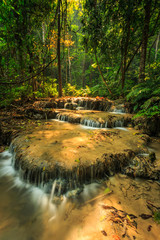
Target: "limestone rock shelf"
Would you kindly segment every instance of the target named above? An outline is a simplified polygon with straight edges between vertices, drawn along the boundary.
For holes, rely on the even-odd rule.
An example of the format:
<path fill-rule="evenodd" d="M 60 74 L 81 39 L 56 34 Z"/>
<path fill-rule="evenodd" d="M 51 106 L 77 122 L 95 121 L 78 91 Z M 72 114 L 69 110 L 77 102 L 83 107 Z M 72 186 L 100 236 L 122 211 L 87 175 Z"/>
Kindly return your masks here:
<path fill-rule="evenodd" d="M 83 185 L 95 181 L 99 181 L 118 172 L 127 173 L 131 175 L 143 176 L 143 169 L 138 169 L 133 160 L 137 154 L 145 152 L 148 150 L 143 146 L 146 144 L 146 140 L 145 136 L 140 135 L 135 131 L 131 130 L 128 132 L 115 129 L 110 130 L 102 129 L 98 129 L 94 130 L 84 129 L 79 125 L 75 125 L 68 123 L 53 121 L 55 122 L 48 122 L 32 131 L 31 131 L 24 135 L 22 134 L 13 140 L 11 147 L 14 154 L 13 163 L 16 169 L 20 171 L 21 177 L 26 181 L 33 183 L 38 186 L 42 186 L 46 183 L 51 183 L 49 188 L 51 188 L 53 181 L 57 178 L 56 192 L 66 193 L 67 191 L 83 187 Z M 146 177 L 157 179 L 159 176 L 152 171 L 146 173 Z M 148 160 L 146 160 L 151 169 L 155 166 Z M 132 166 L 133 171 L 129 171 L 128 166 Z M 48 189 L 49 192 L 52 189 Z"/>
<path fill-rule="evenodd" d="M 125 114 L 121 115 L 113 113 L 96 111 L 76 110 L 75 111 L 57 110 L 56 118 L 60 120 L 67 121 L 71 123 L 77 123 L 91 127 L 104 128 L 124 127 L 126 127 L 131 124 L 132 119 L 132 115 L 130 114 Z"/>

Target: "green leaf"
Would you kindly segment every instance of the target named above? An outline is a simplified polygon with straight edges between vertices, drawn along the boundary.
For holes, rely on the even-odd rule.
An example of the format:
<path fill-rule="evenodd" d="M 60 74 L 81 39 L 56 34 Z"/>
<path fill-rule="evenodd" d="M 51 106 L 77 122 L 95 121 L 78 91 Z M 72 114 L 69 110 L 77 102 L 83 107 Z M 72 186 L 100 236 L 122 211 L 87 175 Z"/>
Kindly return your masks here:
<path fill-rule="evenodd" d="M 107 187 L 104 191 L 105 194 L 109 193 L 111 190 L 108 188 Z"/>
<path fill-rule="evenodd" d="M 76 159 L 75 162 L 80 163 L 80 159 Z"/>

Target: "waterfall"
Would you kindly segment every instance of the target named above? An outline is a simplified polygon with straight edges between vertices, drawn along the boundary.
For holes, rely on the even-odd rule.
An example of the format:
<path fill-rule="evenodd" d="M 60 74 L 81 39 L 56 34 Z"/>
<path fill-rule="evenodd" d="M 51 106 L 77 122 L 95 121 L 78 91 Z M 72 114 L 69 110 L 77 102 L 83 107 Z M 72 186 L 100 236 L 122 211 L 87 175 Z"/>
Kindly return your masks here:
<path fill-rule="evenodd" d="M 125 113 L 125 109 L 124 104 L 122 104 L 115 106 L 111 107 L 111 113 L 118 114 L 124 114 Z"/>
<path fill-rule="evenodd" d="M 58 191 L 58 196 L 61 196 L 62 184 L 62 182 L 60 180 Z"/>
<path fill-rule="evenodd" d="M 94 172 L 93 173 L 94 168 L 93 170 L 93 165 L 91 165 L 91 184 L 93 182 Z"/>
<path fill-rule="evenodd" d="M 54 195 L 56 187 L 56 181 L 55 179 L 52 186 L 51 195 L 50 193 L 50 198 L 49 202 L 52 203 L 52 202 Z"/>
<path fill-rule="evenodd" d="M 56 116 L 56 120 L 57 119 L 60 121 L 68 121 L 68 116 L 59 114 L 57 114 Z"/>
<path fill-rule="evenodd" d="M 101 123 L 95 120 L 87 119 L 82 119 L 80 123 L 81 124 L 88 127 L 95 128 L 104 128 L 104 124 Z"/>
<path fill-rule="evenodd" d="M 105 128 L 107 128 L 108 122 L 106 120 L 105 124 Z"/>
<path fill-rule="evenodd" d="M 116 120 L 112 119 L 110 124 L 108 124 L 108 121 L 102 122 L 104 123 L 97 121 L 99 120 L 94 120 L 85 118 L 80 120 L 80 124 L 86 126 L 88 128 L 106 128 L 110 127 L 108 128 L 116 127 L 114 128 L 120 127 L 124 127 L 124 119 L 120 119 Z M 57 114 L 56 118 L 60 121 L 67 121 L 72 122 L 67 115 Z M 78 121 L 77 123 L 79 123 Z"/>
<path fill-rule="evenodd" d="M 121 120 L 116 120 L 114 123 L 114 127 L 123 127 L 124 126 L 124 122 Z"/>

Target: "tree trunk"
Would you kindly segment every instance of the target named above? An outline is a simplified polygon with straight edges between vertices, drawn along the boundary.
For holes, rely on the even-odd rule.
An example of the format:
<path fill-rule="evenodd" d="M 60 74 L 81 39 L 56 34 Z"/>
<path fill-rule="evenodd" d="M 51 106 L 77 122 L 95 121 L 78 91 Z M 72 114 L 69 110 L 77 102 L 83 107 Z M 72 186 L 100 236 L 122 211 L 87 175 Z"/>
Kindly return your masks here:
<path fill-rule="evenodd" d="M 35 91 L 37 90 L 36 87 L 37 87 L 36 84 L 36 80 L 34 76 L 32 76 L 29 81 L 29 85 L 32 86 L 32 95 L 34 100 L 35 98 Z M 33 54 L 30 48 L 29 49 L 29 45 L 27 48 L 30 59 L 29 69 L 29 73 L 32 75 L 34 71 L 33 68 Z"/>
<path fill-rule="evenodd" d="M 160 33 L 158 33 L 156 41 L 155 55 L 155 62 L 157 59 L 158 47 L 159 43 Z"/>
<path fill-rule="evenodd" d="M 61 70 L 61 66 L 60 51 L 60 43 L 61 31 L 60 16 L 60 5 L 61 1 L 59 0 L 58 1 L 58 35 L 57 44 L 57 48 L 58 64 L 58 75 L 59 91 L 59 97 L 63 96 L 62 95 L 62 83 Z"/>
<path fill-rule="evenodd" d="M 110 94 L 112 95 L 112 93 L 106 82 L 104 78 L 99 64 L 96 53 L 95 52 L 95 57 L 98 68 L 99 72 L 101 76 L 102 80 L 106 86 Z"/>
<path fill-rule="evenodd" d="M 85 49 L 83 63 L 83 67 L 82 80 L 82 87 L 84 90 L 85 86 L 85 77 L 86 63 L 86 49 Z"/>
<path fill-rule="evenodd" d="M 68 81 L 68 58 L 66 56 L 66 84 Z"/>
<path fill-rule="evenodd" d="M 142 39 L 141 52 L 140 63 L 139 78 L 139 82 L 143 82 L 145 79 L 145 67 L 146 61 L 147 47 L 149 31 L 150 18 L 151 6 L 151 2 L 153 1 L 149 0 L 146 0 L 146 2 L 144 8 L 145 14 L 144 23 Z"/>
<path fill-rule="evenodd" d="M 45 55 L 44 57 L 45 53 L 44 55 L 45 41 L 45 37 L 46 31 L 45 26 L 45 22 L 42 22 L 42 41 L 43 45 L 42 52 L 43 66 L 45 65 Z M 42 74 L 43 82 L 43 87 L 42 88 L 44 94 L 45 89 L 44 84 L 45 86 L 45 72 L 44 70 Z"/>
<path fill-rule="evenodd" d="M 71 69 L 71 65 L 70 54 L 70 49 L 68 45 L 68 60 L 69 74 L 69 80 L 72 85 Z"/>
<path fill-rule="evenodd" d="M 122 64 L 121 69 L 122 73 L 122 77 L 121 81 L 122 85 L 122 89 L 124 88 L 125 82 L 126 65 L 127 57 L 128 47 L 130 36 L 130 18 L 127 23 L 127 30 L 126 28 L 127 32 L 127 35 L 125 41 L 124 50 L 124 54 L 122 56 Z"/>

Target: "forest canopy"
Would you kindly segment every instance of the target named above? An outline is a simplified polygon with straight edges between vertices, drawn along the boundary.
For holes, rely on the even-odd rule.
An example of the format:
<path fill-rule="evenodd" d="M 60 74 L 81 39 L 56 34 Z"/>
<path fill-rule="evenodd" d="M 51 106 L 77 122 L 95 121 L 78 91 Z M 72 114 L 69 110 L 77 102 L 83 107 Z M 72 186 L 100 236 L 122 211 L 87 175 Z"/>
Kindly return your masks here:
<path fill-rule="evenodd" d="M 146 115 L 149 117 L 160 115 L 160 52 L 159 48 L 160 32 L 160 0 L 154 0 L 61 0 L 20 0 L 16 1 L 12 0 L 1 0 L 0 5 L 0 94 L 1 107 L 5 107 L 17 98 L 22 100 L 34 98 L 70 96 L 93 96 L 106 97 L 112 99 L 123 98 L 133 104 L 134 111 L 141 115 Z"/>

